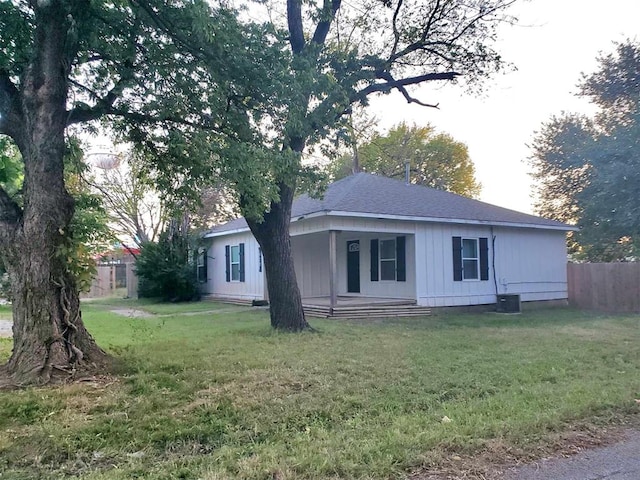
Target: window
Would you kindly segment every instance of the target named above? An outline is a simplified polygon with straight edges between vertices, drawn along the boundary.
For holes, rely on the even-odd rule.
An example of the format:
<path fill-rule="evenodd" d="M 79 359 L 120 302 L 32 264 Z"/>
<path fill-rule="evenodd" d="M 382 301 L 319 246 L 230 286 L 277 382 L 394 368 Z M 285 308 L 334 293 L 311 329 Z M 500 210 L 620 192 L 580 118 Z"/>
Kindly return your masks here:
<path fill-rule="evenodd" d="M 197 268 L 197 278 L 198 282 L 203 283 L 207 281 L 207 249 L 202 249 L 198 252 L 196 264 Z"/>
<path fill-rule="evenodd" d="M 462 253 L 463 275 L 463 280 L 477 280 L 479 277 L 478 269 L 479 265 L 478 250 L 478 239 L 462 239 Z"/>
<path fill-rule="evenodd" d="M 231 281 L 240 281 L 240 256 L 239 245 L 237 246 L 230 246 L 230 257 L 231 277 Z"/>
<path fill-rule="evenodd" d="M 380 240 L 380 280 L 389 280 L 396 281 L 396 242 L 394 238 L 389 240 Z"/>
<path fill-rule="evenodd" d="M 452 237 L 453 243 L 453 277 L 454 281 L 472 280 L 480 280 L 485 281 L 489 279 L 488 242 L 488 238 L 484 237 L 476 238 L 472 238 Z"/>
<path fill-rule="evenodd" d="M 226 269 L 226 282 L 245 282 L 245 275 L 244 242 L 237 245 L 225 245 Z"/>
<path fill-rule="evenodd" d="M 371 281 L 391 281 L 406 282 L 406 239 L 403 235 L 390 239 L 372 239 L 370 244 L 371 264 Z"/>

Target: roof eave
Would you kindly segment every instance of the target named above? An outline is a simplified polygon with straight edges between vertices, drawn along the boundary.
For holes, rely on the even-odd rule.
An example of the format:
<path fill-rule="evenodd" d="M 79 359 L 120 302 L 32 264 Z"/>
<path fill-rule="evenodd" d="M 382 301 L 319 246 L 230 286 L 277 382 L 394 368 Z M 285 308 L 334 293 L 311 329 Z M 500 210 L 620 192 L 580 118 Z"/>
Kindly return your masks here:
<path fill-rule="evenodd" d="M 250 230 L 248 226 L 246 227 L 233 229 L 231 230 L 224 230 L 216 232 L 209 232 L 204 235 L 203 238 L 211 238 L 229 235 L 240 233 L 244 233 Z"/>
<path fill-rule="evenodd" d="M 511 227 L 516 228 L 528 228 L 561 231 L 579 231 L 577 227 L 569 225 L 549 225 L 520 222 L 513 222 L 482 220 L 452 218 L 430 217 L 412 216 L 385 214 L 362 212 L 340 211 L 324 210 L 297 215 L 291 219 L 292 223 L 308 219 L 324 216 L 367 218 L 435 223 L 445 223 L 475 225 Z M 211 238 L 247 232 L 250 231 L 249 227 L 239 228 L 217 232 L 210 232 L 204 235 L 204 238 Z"/>
<path fill-rule="evenodd" d="M 396 220 L 436 223 L 447 223 L 509 227 L 522 228 L 529 228 L 553 230 L 564 231 L 578 231 L 577 227 L 569 225 L 549 225 L 521 222 L 513 222 L 467 219 L 432 217 L 410 216 L 361 212 L 339 211 L 330 211 L 322 213 L 332 216 L 339 216 Z"/>

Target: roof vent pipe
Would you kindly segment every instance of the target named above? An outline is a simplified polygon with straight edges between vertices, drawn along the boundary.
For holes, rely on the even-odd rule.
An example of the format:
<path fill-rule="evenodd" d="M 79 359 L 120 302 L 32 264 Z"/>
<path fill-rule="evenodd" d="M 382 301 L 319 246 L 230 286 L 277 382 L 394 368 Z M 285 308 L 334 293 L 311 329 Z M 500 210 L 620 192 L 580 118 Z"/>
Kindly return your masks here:
<path fill-rule="evenodd" d="M 405 179 L 406 185 L 410 185 L 410 163 L 411 162 L 407 161 L 405 163 Z"/>

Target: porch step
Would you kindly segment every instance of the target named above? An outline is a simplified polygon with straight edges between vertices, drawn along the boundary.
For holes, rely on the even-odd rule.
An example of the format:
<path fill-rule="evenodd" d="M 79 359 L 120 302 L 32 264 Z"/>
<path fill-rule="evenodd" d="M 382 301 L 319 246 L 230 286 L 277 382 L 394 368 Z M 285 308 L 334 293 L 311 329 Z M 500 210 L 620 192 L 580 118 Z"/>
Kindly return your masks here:
<path fill-rule="evenodd" d="M 422 316 L 427 316 L 431 314 L 431 308 L 414 305 L 382 305 L 360 306 L 352 306 L 334 307 L 332 314 L 328 306 L 307 305 L 303 305 L 304 310 L 306 315 L 313 317 L 324 318 L 384 318 L 399 317 Z"/>
<path fill-rule="evenodd" d="M 244 299 L 228 297 L 219 296 L 211 295 L 202 295 L 202 301 L 220 302 L 222 303 L 240 305 L 252 305 L 253 299 Z"/>

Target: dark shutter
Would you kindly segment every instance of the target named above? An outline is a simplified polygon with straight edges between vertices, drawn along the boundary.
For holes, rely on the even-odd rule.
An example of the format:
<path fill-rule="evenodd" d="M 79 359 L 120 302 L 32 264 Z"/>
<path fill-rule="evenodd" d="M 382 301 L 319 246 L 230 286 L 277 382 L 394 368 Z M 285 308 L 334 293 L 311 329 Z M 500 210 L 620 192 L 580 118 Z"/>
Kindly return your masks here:
<path fill-rule="evenodd" d="M 379 281 L 379 262 L 378 257 L 379 259 L 378 252 L 379 245 L 377 239 L 372 239 L 370 243 L 371 273 L 371 281 Z"/>
<path fill-rule="evenodd" d="M 488 249 L 488 238 L 482 236 L 479 240 L 480 267 L 480 280 L 489 280 L 489 272 Z"/>
<path fill-rule="evenodd" d="M 206 282 L 208 278 L 208 251 L 209 250 L 205 249 L 202 254 L 203 256 L 203 282 Z"/>
<path fill-rule="evenodd" d="M 239 279 L 240 282 L 245 282 L 245 262 L 244 247 L 245 247 L 244 243 L 240 243 L 239 246 Z"/>
<path fill-rule="evenodd" d="M 404 282 L 406 281 L 406 236 L 397 236 L 396 239 L 396 280 Z"/>
<path fill-rule="evenodd" d="M 226 273 L 226 282 L 230 282 L 231 280 L 231 271 L 230 258 L 230 246 L 226 244 L 225 249 L 225 253 Z"/>
<path fill-rule="evenodd" d="M 258 271 L 261 272 L 262 272 L 262 264 L 263 260 L 262 255 L 262 251 L 261 247 L 258 248 L 259 262 L 259 266 Z"/>
<path fill-rule="evenodd" d="M 454 281 L 462 281 L 463 274 L 462 253 L 462 237 L 452 237 L 453 253 L 453 277 Z"/>

